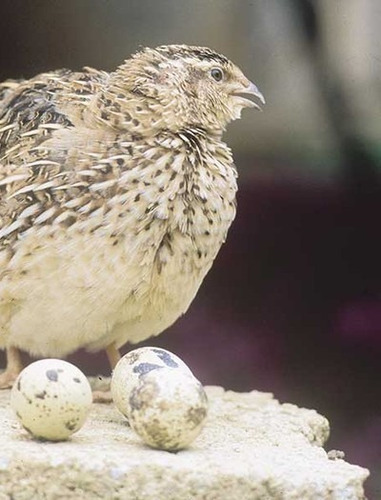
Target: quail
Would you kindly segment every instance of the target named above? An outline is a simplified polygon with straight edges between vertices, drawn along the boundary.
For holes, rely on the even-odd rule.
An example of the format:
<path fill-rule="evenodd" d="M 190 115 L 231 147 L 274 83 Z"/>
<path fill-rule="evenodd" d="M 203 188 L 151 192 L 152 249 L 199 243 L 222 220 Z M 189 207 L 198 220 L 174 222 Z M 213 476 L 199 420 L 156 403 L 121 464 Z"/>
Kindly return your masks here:
<path fill-rule="evenodd" d="M 170 45 L 141 50 L 110 73 L 87 68 L 80 72 L 61 70 L 41 74 L 29 80 L 4 82 L 0 88 L 0 346 L 7 353 L 7 367 L 0 377 L 0 387 L 10 386 L 21 369 L 20 349 L 36 357 L 64 357 L 81 347 L 94 352 L 105 348 L 112 368 L 119 359 L 119 348 L 128 342 L 135 343 L 159 334 L 187 310 L 226 237 L 236 212 L 237 175 L 231 152 L 222 139 L 226 124 L 240 117 L 244 107 L 260 108 L 247 94 L 264 103 L 263 95 L 230 60 L 208 48 L 183 45 Z"/>

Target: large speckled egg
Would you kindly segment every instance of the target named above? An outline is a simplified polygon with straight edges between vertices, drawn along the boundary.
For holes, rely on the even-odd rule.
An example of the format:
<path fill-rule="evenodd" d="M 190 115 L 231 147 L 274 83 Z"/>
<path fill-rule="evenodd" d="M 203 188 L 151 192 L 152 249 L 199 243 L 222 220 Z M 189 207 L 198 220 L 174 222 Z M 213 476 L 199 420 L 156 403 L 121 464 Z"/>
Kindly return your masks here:
<path fill-rule="evenodd" d="M 177 371 L 166 368 L 157 368 L 141 376 L 138 382 L 132 390 L 129 399 L 129 423 L 132 429 L 141 437 L 143 441 L 151 447 L 171 451 L 175 451 L 186 447 L 199 435 L 207 414 L 208 403 L 206 394 L 202 385 L 194 376 L 182 371 Z"/>
<path fill-rule="evenodd" d="M 142 376 L 154 370 L 165 368 L 172 370 L 176 373 L 183 372 L 189 375 L 193 376 L 192 372 L 186 364 L 176 355 L 164 349 L 155 347 L 142 347 L 131 351 L 124 355 L 117 364 L 112 374 L 111 387 L 112 396 L 115 404 L 121 413 L 129 419 L 130 405 L 129 401 L 131 392 L 136 386 Z"/>
<path fill-rule="evenodd" d="M 11 406 L 24 428 L 36 438 L 54 441 L 64 440 L 81 428 L 84 423 L 92 402 L 92 393 L 90 385 L 86 377 L 77 367 L 70 363 L 59 359 L 45 359 L 32 363 L 21 372 L 16 380 L 11 392 Z"/>

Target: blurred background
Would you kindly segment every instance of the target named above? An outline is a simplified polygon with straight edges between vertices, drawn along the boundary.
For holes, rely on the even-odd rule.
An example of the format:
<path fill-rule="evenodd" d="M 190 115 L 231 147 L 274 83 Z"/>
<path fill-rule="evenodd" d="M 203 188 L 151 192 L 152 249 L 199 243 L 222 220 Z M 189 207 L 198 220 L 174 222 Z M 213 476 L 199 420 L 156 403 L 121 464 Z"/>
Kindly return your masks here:
<path fill-rule="evenodd" d="M 68 0 L 0 1 L 0 78 L 28 78 L 39 72 L 64 67 L 79 69 L 84 65 L 112 70 L 138 48 L 176 42 L 209 46 L 231 58 L 262 91 L 268 101 L 263 113 L 245 112 L 242 120 L 231 125 L 225 139 L 233 149 L 240 174 L 237 218 L 227 240 L 188 313 L 159 338 L 146 342 L 173 350 L 187 362 L 204 384 L 218 384 L 237 391 L 259 390 L 273 392 L 278 399 L 316 409 L 330 420 L 332 431 L 327 448 L 344 449 L 347 460 L 372 469 L 367 485 L 368 498 L 381 498 L 381 392 L 380 369 L 381 345 L 381 239 L 378 231 L 381 208 L 381 3 L 377 0 Z M 78 353 L 70 358 L 89 373 L 109 373 L 105 356 Z"/>

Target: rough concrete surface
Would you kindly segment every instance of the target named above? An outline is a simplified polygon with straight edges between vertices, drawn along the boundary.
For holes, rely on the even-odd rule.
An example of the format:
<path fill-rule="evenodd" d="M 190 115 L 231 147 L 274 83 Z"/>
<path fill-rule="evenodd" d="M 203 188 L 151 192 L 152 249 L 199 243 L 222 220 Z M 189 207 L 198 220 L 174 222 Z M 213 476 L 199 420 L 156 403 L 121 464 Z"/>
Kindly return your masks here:
<path fill-rule="evenodd" d="M 283 499 L 318 500 L 322 499 L 345 500 L 364 499 L 363 482 L 369 474 L 366 469 L 346 463 L 343 459 L 330 459 L 322 447 L 329 434 L 329 422 L 313 410 L 302 409 L 290 404 L 281 404 L 270 395 L 254 391 L 250 393 L 236 393 L 217 387 L 206 387 L 211 409 L 206 424 L 201 434 L 188 449 L 175 453 L 151 449 L 144 445 L 113 405 L 95 404 L 84 427 L 68 441 L 59 443 L 39 442 L 30 437 L 17 421 L 9 406 L 9 391 L 0 391 L 0 500 L 67 499 L 176 500 L 251 500 Z"/>

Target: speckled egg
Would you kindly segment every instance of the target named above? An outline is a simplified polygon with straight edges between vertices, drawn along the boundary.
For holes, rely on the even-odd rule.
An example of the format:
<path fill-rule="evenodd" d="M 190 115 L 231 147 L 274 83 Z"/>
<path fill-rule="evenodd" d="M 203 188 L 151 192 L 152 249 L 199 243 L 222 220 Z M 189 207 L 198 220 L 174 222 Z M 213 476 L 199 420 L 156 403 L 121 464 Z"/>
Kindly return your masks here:
<path fill-rule="evenodd" d="M 70 363 L 59 359 L 45 359 L 32 363 L 21 372 L 16 380 L 11 392 L 11 406 L 24 428 L 36 438 L 54 441 L 64 440 L 81 428 L 84 423 L 92 402 L 92 393 L 90 385 L 86 377 L 77 367 Z"/>
<path fill-rule="evenodd" d="M 130 406 L 129 401 L 131 392 L 137 385 L 142 376 L 154 370 L 166 368 L 175 372 L 183 372 L 189 375 L 193 376 L 192 372 L 186 364 L 176 355 L 164 349 L 155 347 L 143 347 L 131 351 L 121 358 L 113 371 L 111 383 L 111 390 L 114 402 L 120 412 L 129 419 Z"/>
<path fill-rule="evenodd" d="M 179 450 L 186 447 L 199 435 L 207 414 L 208 404 L 207 397 L 202 385 L 194 376 L 182 371 L 176 371 L 166 368 L 158 368 L 141 376 L 138 382 L 132 390 L 129 399 L 129 423 L 131 427 L 142 439 L 148 445 L 155 448 L 171 451 Z"/>

